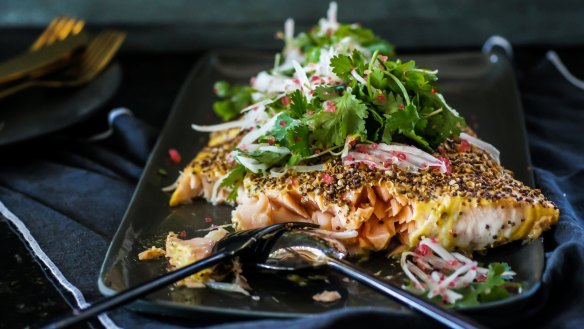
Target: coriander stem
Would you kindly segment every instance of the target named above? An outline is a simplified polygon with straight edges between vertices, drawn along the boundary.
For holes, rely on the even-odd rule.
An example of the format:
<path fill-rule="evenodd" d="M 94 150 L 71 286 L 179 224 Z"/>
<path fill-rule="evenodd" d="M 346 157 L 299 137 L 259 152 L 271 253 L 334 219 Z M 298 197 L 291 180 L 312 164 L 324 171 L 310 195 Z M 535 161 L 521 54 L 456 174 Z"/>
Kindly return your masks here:
<path fill-rule="evenodd" d="M 427 115 L 425 115 L 426 118 L 430 117 L 439 113 L 443 111 L 443 108 L 440 108 L 432 112 Z"/>
<path fill-rule="evenodd" d="M 323 155 L 331 152 L 336 149 L 340 147 L 342 147 L 342 145 L 339 145 L 332 147 L 321 152 L 317 154 L 314 154 L 310 156 L 303 158 L 302 160 L 310 159 L 319 157 Z"/>
<path fill-rule="evenodd" d="M 273 72 L 276 73 L 277 73 L 277 68 L 279 67 L 281 59 L 281 54 L 279 53 L 278 53 L 275 55 L 274 64 Z"/>
<path fill-rule="evenodd" d="M 410 104 L 410 99 L 405 87 L 397 77 L 388 71 L 384 72 L 386 75 L 393 79 L 401 90 L 407 105 L 409 106 Z"/>
<path fill-rule="evenodd" d="M 370 97 L 374 96 L 372 95 L 371 82 L 370 83 L 371 77 L 371 73 L 373 66 L 373 64 L 378 56 L 379 50 L 375 50 L 369 63 L 368 69 L 370 73 L 367 76 L 367 89 Z"/>

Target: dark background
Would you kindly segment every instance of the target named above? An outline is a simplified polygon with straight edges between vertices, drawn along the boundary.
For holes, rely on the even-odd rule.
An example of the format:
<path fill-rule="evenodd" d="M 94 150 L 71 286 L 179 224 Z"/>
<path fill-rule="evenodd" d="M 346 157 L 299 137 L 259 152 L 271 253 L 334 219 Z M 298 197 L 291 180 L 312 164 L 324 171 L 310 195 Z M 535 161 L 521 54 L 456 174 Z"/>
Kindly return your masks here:
<path fill-rule="evenodd" d="M 258 0 L 254 1 L 154 0 L 110 0 L 90 1 L 68 0 L 51 1 L 43 0 L 5 0 L 0 3 L 0 27 L 3 32 L 0 41 L 0 48 L 28 45 L 28 41 L 56 15 L 68 15 L 85 19 L 90 25 L 119 27 L 132 32 L 124 48 L 133 51 L 154 51 L 163 52 L 174 51 L 189 52 L 218 47 L 276 49 L 281 44 L 273 38 L 275 31 L 282 29 L 284 20 L 289 17 L 295 18 L 297 25 L 297 31 L 304 30 L 317 22 L 326 12 L 328 1 L 303 0 L 287 1 Z M 478 47 L 492 34 L 501 34 L 517 46 L 535 45 L 552 47 L 581 45 L 584 41 L 584 8 L 580 0 L 546 1 L 542 0 L 486 1 L 450 0 L 396 0 L 386 1 L 362 0 L 358 1 L 339 1 L 339 20 L 343 22 L 358 22 L 373 29 L 380 35 L 390 40 L 401 48 L 445 48 Z M 28 40 L 21 35 L 30 35 Z"/>
<path fill-rule="evenodd" d="M 88 29 L 112 27 L 128 31 L 128 37 L 119 56 L 124 75 L 121 87 L 114 98 L 89 120 L 75 127 L 59 133 L 64 135 L 97 132 L 105 127 L 107 110 L 119 106 L 128 107 L 140 118 L 158 128 L 162 126 L 182 83 L 195 61 L 206 51 L 217 48 L 244 48 L 276 50 L 282 43 L 274 38 L 275 32 L 283 29 L 283 21 L 290 16 L 295 19 L 297 33 L 313 25 L 326 13 L 329 1 L 247 1 L 128 0 L 80 1 L 5 0 L 0 2 L 0 61 L 25 49 L 56 15 L 67 15 L 87 20 Z M 447 52 L 465 50 L 479 51 L 484 41 L 493 34 L 504 36 L 514 45 L 516 66 L 520 69 L 529 68 L 548 49 L 557 50 L 563 60 L 576 76 L 584 78 L 584 65 L 580 64 L 584 51 L 584 3 L 576 0 L 554 1 L 522 1 L 404 0 L 383 1 L 364 0 L 360 1 L 339 1 L 339 22 L 358 22 L 395 44 L 399 52 Z M 34 327 L 70 309 L 40 268 L 5 222 L 1 220 L 0 225 L 0 328 Z"/>

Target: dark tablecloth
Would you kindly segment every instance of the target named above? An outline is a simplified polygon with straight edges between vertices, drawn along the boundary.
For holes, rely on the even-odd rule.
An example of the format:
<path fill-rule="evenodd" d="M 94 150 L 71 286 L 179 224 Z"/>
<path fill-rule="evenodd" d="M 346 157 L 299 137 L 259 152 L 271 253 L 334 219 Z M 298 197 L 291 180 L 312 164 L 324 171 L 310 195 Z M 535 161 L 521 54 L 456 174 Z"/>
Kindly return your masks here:
<path fill-rule="evenodd" d="M 84 141 L 75 136 L 58 136 L 2 150 L 2 160 L 0 164 L 0 211 L 4 218 L 22 237 L 30 251 L 37 256 L 45 271 L 73 306 L 82 307 L 100 298 L 96 283 L 100 266 L 108 246 L 123 215 L 159 131 L 124 111 L 112 121 L 113 134 L 100 141 Z M 532 310 L 510 315 L 493 314 L 489 323 L 497 327 L 520 324 L 541 328 L 584 328 L 584 190 L 584 145 L 582 135 L 584 120 L 584 83 L 570 74 L 550 52 L 537 64 L 518 74 L 537 187 L 560 207 L 561 215 L 558 225 L 545 234 L 547 262 L 541 291 Z M 373 309 L 348 309 L 296 320 L 267 320 L 230 323 L 217 323 L 205 318 L 185 320 L 164 318 L 118 310 L 100 318 L 100 322 L 107 327 L 146 328 L 194 327 L 216 325 L 222 328 L 310 328 L 359 327 L 426 328 L 430 323 L 425 320 L 405 314 L 397 315 Z"/>

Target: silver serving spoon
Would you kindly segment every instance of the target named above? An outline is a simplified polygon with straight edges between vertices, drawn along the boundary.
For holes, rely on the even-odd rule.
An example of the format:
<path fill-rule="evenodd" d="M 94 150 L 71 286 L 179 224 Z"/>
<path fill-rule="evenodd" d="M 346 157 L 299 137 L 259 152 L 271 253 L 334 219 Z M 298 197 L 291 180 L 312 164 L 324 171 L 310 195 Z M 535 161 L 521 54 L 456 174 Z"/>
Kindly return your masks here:
<path fill-rule="evenodd" d="M 268 256 L 256 265 L 261 268 L 278 271 L 292 271 L 303 270 L 325 266 L 346 276 L 374 289 L 379 292 L 396 300 L 402 304 L 437 321 L 450 328 L 487 328 L 469 318 L 438 306 L 394 285 L 379 279 L 344 260 L 347 252 L 341 243 L 322 234 L 312 231 L 293 231 L 284 233 L 279 238 L 257 246 L 263 250 L 257 250 L 255 254 Z"/>

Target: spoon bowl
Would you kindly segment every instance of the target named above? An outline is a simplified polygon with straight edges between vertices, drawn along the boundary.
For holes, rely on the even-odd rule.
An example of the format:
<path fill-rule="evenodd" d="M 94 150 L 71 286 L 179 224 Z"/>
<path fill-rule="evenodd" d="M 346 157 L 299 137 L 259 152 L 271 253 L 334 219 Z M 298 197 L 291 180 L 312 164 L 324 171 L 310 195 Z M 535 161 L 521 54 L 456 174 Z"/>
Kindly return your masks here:
<path fill-rule="evenodd" d="M 264 256 L 255 265 L 260 268 L 269 270 L 282 271 L 298 271 L 326 266 L 331 259 L 344 259 L 348 254 L 346 248 L 337 240 L 331 238 L 315 230 L 313 231 L 292 231 L 283 233 L 278 239 L 272 239 L 267 243 L 258 245 L 258 249 L 255 254 Z"/>
<path fill-rule="evenodd" d="M 338 241 L 318 230 L 310 231 L 292 231 L 284 232 L 279 238 L 269 240 L 265 243 L 257 246 L 255 251 L 256 255 L 265 255 L 255 265 L 260 268 L 278 271 L 298 271 L 323 267 L 327 267 L 361 283 L 397 301 L 413 310 L 433 319 L 450 328 L 470 329 L 475 328 L 487 328 L 473 320 L 450 310 L 445 309 L 405 290 L 398 286 L 382 280 L 353 265 L 344 259 L 348 253 L 345 247 Z"/>

